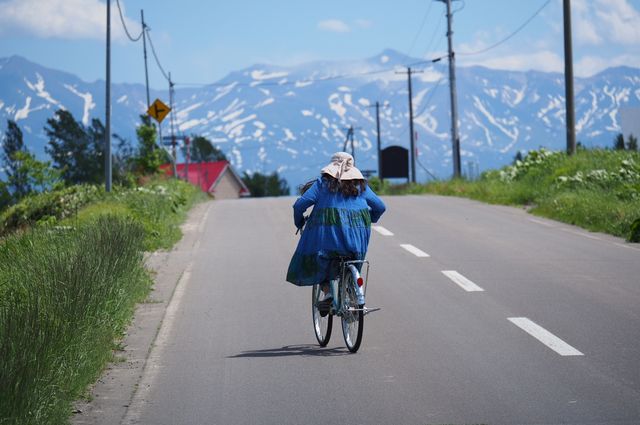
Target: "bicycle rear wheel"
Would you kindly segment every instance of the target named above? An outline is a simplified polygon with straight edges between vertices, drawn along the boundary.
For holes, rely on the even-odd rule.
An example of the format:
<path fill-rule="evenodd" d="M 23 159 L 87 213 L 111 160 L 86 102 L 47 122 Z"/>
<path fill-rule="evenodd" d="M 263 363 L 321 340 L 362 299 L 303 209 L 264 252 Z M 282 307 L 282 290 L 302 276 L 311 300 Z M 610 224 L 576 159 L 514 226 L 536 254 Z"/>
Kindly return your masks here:
<path fill-rule="evenodd" d="M 320 346 L 324 347 L 327 345 L 331 337 L 333 316 L 329 313 L 324 317 L 321 316 L 318 306 L 319 299 L 322 292 L 320 285 L 313 285 L 312 290 L 312 316 L 315 335 Z"/>
<path fill-rule="evenodd" d="M 350 352 L 354 353 L 358 351 L 362 341 L 364 320 L 363 305 L 359 305 L 357 301 L 356 282 L 354 282 L 353 277 L 350 273 L 346 273 L 341 289 L 342 293 L 343 306 L 342 327 L 345 343 Z"/>

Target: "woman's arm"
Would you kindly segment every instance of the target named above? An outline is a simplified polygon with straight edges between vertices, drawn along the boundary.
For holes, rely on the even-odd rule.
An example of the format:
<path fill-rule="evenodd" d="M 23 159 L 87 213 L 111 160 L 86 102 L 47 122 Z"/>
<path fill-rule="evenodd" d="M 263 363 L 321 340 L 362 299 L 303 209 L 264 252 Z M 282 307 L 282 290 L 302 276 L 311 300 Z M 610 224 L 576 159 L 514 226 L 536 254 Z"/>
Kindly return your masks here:
<path fill-rule="evenodd" d="M 364 193 L 365 199 L 367 203 L 371 210 L 370 214 L 372 222 L 375 223 L 379 220 L 380 216 L 386 211 L 386 207 L 383 201 L 375 194 L 371 188 L 367 185 L 366 189 Z"/>
<path fill-rule="evenodd" d="M 316 203 L 319 191 L 320 181 L 319 179 L 314 182 L 314 184 L 297 199 L 293 206 L 294 214 L 294 222 L 297 228 L 302 228 L 304 224 L 304 213 L 308 208 Z"/>

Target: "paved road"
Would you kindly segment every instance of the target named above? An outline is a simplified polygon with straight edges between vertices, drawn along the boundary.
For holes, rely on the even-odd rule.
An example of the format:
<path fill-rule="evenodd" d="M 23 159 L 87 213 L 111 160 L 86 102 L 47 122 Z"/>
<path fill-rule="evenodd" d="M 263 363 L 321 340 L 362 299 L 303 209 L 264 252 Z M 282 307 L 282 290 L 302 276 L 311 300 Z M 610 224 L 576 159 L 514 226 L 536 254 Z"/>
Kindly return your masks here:
<path fill-rule="evenodd" d="M 177 288 L 149 360 L 141 386 L 125 418 L 125 423 L 162 424 L 469 424 L 640 424 L 640 248 L 626 245 L 621 240 L 534 217 L 521 210 L 485 205 L 462 199 L 417 196 L 385 198 L 389 209 L 379 224 L 394 235 L 373 234 L 369 254 L 372 267 L 367 304 L 384 308 L 366 317 L 363 346 L 357 355 L 346 352 L 339 326 L 327 348 L 317 347 L 310 322 L 310 289 L 295 287 L 284 282 L 285 270 L 296 243 L 291 215 L 292 198 L 212 202 L 199 242 L 194 246 L 193 261 Z M 408 244 L 429 255 L 420 258 L 412 247 Z"/>

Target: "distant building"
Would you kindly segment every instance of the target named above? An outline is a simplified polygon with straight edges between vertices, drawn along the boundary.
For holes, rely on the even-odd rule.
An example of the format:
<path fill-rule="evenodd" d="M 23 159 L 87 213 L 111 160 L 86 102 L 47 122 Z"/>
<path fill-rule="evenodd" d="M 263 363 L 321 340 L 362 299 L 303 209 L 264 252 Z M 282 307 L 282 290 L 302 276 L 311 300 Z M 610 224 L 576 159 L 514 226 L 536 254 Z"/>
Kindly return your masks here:
<path fill-rule="evenodd" d="M 210 194 L 216 199 L 231 199 L 249 196 L 250 192 L 240 177 L 231 166 L 228 161 L 215 161 L 217 162 L 194 163 L 190 163 L 188 167 L 188 181 L 193 184 L 198 186 L 205 192 Z M 186 168 L 186 164 L 177 164 L 177 174 L 181 179 L 185 179 Z M 173 176 L 172 164 L 165 164 L 160 167 L 168 175 Z"/>

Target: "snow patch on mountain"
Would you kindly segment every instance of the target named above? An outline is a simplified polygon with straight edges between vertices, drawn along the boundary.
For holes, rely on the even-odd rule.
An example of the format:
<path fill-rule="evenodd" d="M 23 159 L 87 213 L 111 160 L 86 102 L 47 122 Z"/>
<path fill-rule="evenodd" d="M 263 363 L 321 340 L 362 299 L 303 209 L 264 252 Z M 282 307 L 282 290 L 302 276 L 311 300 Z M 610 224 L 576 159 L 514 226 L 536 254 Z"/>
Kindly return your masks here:
<path fill-rule="evenodd" d="M 179 110 L 177 110 L 176 117 L 177 121 L 182 121 L 186 119 L 190 114 L 190 113 L 203 105 L 203 102 L 198 102 L 185 108 L 183 108 Z"/>
<path fill-rule="evenodd" d="M 499 119 L 495 117 L 488 111 L 483 103 L 477 96 L 473 96 L 474 105 L 487 120 L 495 127 L 512 140 L 512 142 L 507 146 L 513 146 L 517 141 L 519 133 L 519 128 L 514 124 L 517 124 L 517 119 L 510 119 L 512 120 L 504 119 Z M 505 125 L 511 125 L 514 127 L 511 129 L 505 128 Z"/>
<path fill-rule="evenodd" d="M 36 82 L 34 83 L 30 82 L 27 78 L 23 78 L 28 87 L 36 93 L 36 95 L 44 99 L 50 103 L 56 106 L 62 107 L 59 101 L 56 100 L 51 97 L 50 93 L 45 90 L 45 82 L 43 77 L 38 73 L 36 73 Z"/>
<path fill-rule="evenodd" d="M 221 87 L 216 88 L 216 92 L 219 93 L 211 100 L 211 104 L 216 102 L 220 99 L 229 94 L 238 84 L 238 82 L 233 82 L 229 84 Z"/>
<path fill-rule="evenodd" d="M 16 111 L 13 120 L 15 121 L 24 120 L 28 118 L 30 113 L 47 108 L 47 104 L 42 104 L 31 109 L 32 98 L 29 96 L 27 96 L 24 107 Z M 7 108 L 8 112 L 11 113 L 15 111 L 15 107 L 13 108 Z"/>
<path fill-rule="evenodd" d="M 85 126 L 89 125 L 90 115 L 91 110 L 97 105 L 93 101 L 93 95 L 89 92 L 83 93 L 76 89 L 76 87 L 65 83 L 64 87 L 66 88 L 74 94 L 84 100 L 84 107 L 83 111 L 82 122 Z"/>
<path fill-rule="evenodd" d="M 263 70 L 255 70 L 251 72 L 251 77 L 255 80 L 261 81 L 278 78 L 285 77 L 289 75 L 289 73 L 287 72 L 272 72 L 270 73 Z"/>
<path fill-rule="evenodd" d="M 261 102 L 255 105 L 255 108 L 261 108 L 268 105 L 273 104 L 275 101 L 276 100 L 272 97 L 270 97 Z"/>
<path fill-rule="evenodd" d="M 296 81 L 294 85 L 296 89 L 297 88 L 301 88 L 309 86 L 313 84 L 313 81 Z"/>
<path fill-rule="evenodd" d="M 20 121 L 19 120 L 28 118 L 29 112 L 30 112 L 31 98 L 29 95 L 26 99 L 26 102 L 24 107 L 16 112 L 14 118 L 12 118 L 16 121 Z"/>
<path fill-rule="evenodd" d="M 291 130 L 287 128 L 284 128 L 283 130 L 285 134 L 285 141 L 292 141 L 296 140 L 296 138 Z"/>
<path fill-rule="evenodd" d="M 330 109 L 336 113 L 340 118 L 344 119 L 347 110 L 344 106 L 339 94 L 335 93 L 329 96 L 328 101 Z"/>
<path fill-rule="evenodd" d="M 220 118 L 222 119 L 219 119 L 223 122 L 227 122 L 233 120 L 244 113 L 244 108 L 240 108 Z"/>

